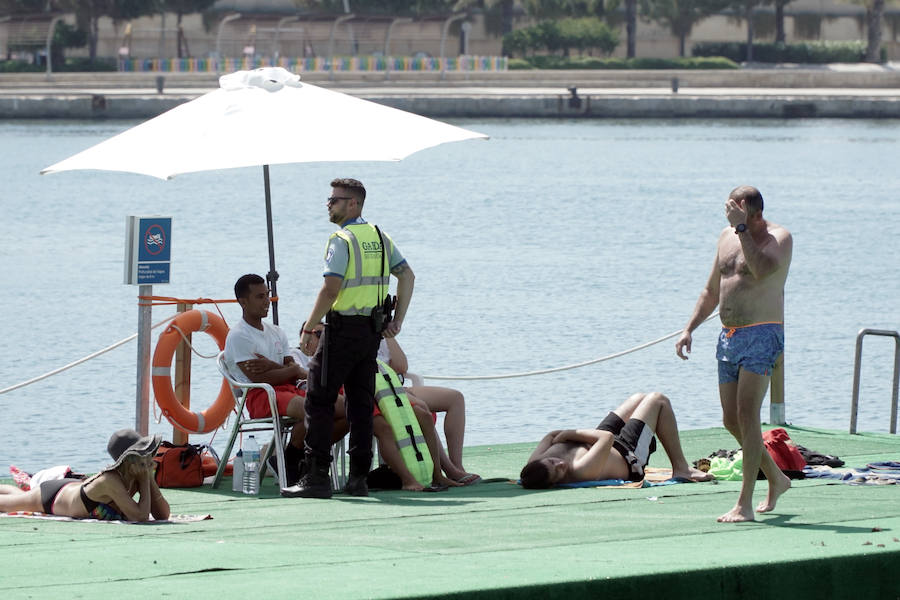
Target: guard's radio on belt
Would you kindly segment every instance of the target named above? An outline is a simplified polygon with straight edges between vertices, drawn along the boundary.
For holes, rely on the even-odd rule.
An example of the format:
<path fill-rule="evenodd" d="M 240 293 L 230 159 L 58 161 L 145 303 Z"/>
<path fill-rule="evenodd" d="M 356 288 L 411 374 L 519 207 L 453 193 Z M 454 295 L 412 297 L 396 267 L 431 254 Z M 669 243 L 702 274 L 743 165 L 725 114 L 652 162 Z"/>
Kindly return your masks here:
<path fill-rule="evenodd" d="M 392 319 L 392 313 L 397 301 L 396 296 L 392 296 L 388 293 L 381 304 L 375 306 L 372 311 L 373 325 L 376 333 L 380 333 L 384 331 L 389 323 Z M 381 281 L 384 281 L 385 271 L 385 248 L 384 237 L 376 224 L 375 229 L 378 234 L 381 247 Z"/>
<path fill-rule="evenodd" d="M 372 314 L 376 334 L 384 331 L 392 319 L 392 314 L 396 305 L 397 297 L 387 294 L 382 304 L 374 308 Z"/>

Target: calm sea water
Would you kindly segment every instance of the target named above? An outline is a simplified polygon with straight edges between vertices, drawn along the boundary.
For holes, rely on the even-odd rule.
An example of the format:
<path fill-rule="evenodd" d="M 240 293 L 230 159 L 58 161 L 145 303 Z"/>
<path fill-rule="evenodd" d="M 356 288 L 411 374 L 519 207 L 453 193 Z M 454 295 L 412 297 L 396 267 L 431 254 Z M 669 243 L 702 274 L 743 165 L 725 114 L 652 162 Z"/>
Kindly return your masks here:
<path fill-rule="evenodd" d="M 856 332 L 864 327 L 898 330 L 900 214 L 896 198 L 900 185 L 900 121 L 519 121 L 473 120 L 457 124 L 489 134 L 493 139 L 446 145 L 419 153 L 402 162 L 276 166 L 271 169 L 281 321 L 293 339 L 321 283 L 321 254 L 331 229 L 323 203 L 333 176 L 353 176 L 365 181 L 370 195 L 364 213 L 393 236 L 418 276 L 413 303 L 400 340 L 415 372 L 436 375 L 487 375 L 536 370 L 580 362 L 618 352 L 674 332 L 684 326 L 711 266 L 727 193 L 736 185 L 750 183 L 763 190 L 767 217 L 794 232 L 794 256 L 786 291 L 787 418 L 794 424 L 844 429 L 848 426 Z M 237 275 L 267 270 L 262 170 L 248 169 L 188 175 L 166 182 L 127 173 L 75 172 L 40 177 L 39 170 L 130 127 L 134 122 L 0 122 L 2 189 L 0 231 L 0 389 L 57 368 L 133 334 L 137 324 L 137 288 L 122 284 L 125 215 L 158 214 L 174 217 L 172 284 L 153 288 L 158 295 L 228 299 Z M 720 424 L 714 355 L 717 326 L 711 321 L 696 331 L 692 359 L 685 363 L 674 356 L 673 339 L 612 361 L 550 375 L 488 381 L 440 382 L 463 390 L 468 406 L 467 445 L 532 441 L 554 428 L 591 425 L 633 390 L 660 390 L 671 396 L 682 429 Z M 114 429 L 134 425 L 136 345 L 131 343 L 53 378 L 1 396 L 0 469 L 11 463 L 30 470 L 64 462 L 88 471 L 106 465 L 105 440 Z M 865 345 L 859 427 L 865 431 L 888 431 L 893 340 L 869 337 Z M 213 361 L 194 358 L 193 405 L 206 407 L 218 390 Z M 212 355 L 215 346 L 206 336 L 197 335 L 198 351 Z M 220 306 L 229 322 L 240 317 L 235 305 Z M 171 437 L 171 426 L 165 421 L 150 428 Z M 169 307 L 154 308 L 154 322 L 173 312 Z"/>

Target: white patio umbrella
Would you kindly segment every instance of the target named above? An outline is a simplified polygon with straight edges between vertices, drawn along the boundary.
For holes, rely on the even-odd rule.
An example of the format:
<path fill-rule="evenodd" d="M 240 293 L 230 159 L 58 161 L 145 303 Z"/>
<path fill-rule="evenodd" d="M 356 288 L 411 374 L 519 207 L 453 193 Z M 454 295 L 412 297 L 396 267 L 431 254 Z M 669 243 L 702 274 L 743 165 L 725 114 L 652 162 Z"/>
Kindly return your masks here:
<path fill-rule="evenodd" d="M 269 279 L 273 295 L 277 296 L 268 165 L 299 162 L 398 161 L 418 151 L 444 143 L 476 138 L 487 139 L 486 135 L 305 83 L 285 69 L 274 67 L 238 72 L 220 77 L 219 89 L 179 106 L 43 170 L 41 174 L 88 169 L 138 173 L 166 179 L 185 173 L 263 165 L 270 268 Z M 273 304 L 273 322 L 278 323 L 277 304 Z"/>

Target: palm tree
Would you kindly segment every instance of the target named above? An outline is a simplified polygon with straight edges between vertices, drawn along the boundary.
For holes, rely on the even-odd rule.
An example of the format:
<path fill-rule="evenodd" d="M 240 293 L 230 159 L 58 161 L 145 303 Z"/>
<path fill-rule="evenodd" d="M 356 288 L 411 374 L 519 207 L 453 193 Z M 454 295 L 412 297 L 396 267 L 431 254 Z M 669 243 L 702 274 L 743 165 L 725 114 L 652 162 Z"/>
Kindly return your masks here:
<path fill-rule="evenodd" d="M 881 34 L 885 0 L 871 0 L 866 2 L 867 43 L 866 54 L 866 62 L 875 63 L 880 62 Z"/>
<path fill-rule="evenodd" d="M 866 62 L 876 63 L 880 62 L 880 55 L 882 36 L 882 24 L 885 5 L 886 0 L 849 0 L 852 4 L 862 5 L 866 11 L 867 45 L 865 58 Z"/>
<path fill-rule="evenodd" d="M 646 17 L 652 20 L 668 26 L 673 34 L 679 38 L 679 55 L 684 57 L 686 52 L 686 39 L 691 33 L 694 25 L 705 18 L 720 11 L 727 6 L 727 0 L 641 0 L 641 13 Z"/>
<path fill-rule="evenodd" d="M 747 23 L 747 51 L 746 62 L 753 62 L 753 46 L 754 32 L 753 13 L 758 6 L 771 3 L 773 0 L 728 0 L 727 5 L 743 16 Z"/>
<path fill-rule="evenodd" d="M 626 30 L 627 43 L 626 45 L 628 58 L 634 58 L 636 51 L 636 38 L 637 16 L 637 0 L 625 0 Z"/>
<path fill-rule="evenodd" d="M 775 42 L 778 44 L 784 44 L 786 40 L 784 25 L 784 7 L 793 0 L 775 0 L 775 23 L 776 29 Z"/>

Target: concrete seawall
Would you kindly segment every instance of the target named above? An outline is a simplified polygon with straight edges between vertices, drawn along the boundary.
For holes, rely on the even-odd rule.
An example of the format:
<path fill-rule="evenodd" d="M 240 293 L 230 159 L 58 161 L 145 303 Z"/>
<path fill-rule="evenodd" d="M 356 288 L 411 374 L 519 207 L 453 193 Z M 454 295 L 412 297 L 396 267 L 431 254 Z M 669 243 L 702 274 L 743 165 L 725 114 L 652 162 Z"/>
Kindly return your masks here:
<path fill-rule="evenodd" d="M 304 81 L 430 117 L 565 118 L 900 118 L 900 72 L 889 69 L 868 70 L 851 71 L 772 69 L 723 71 L 514 71 L 499 73 L 447 73 L 444 81 L 436 81 L 440 73 L 392 73 L 387 81 L 384 73 L 335 73 L 333 78 L 327 73 L 303 74 Z M 56 74 L 49 80 L 42 74 L 0 75 L 0 119 L 143 119 L 152 117 L 216 88 L 215 74 L 165 74 L 160 82 L 155 74 L 140 73 Z"/>

